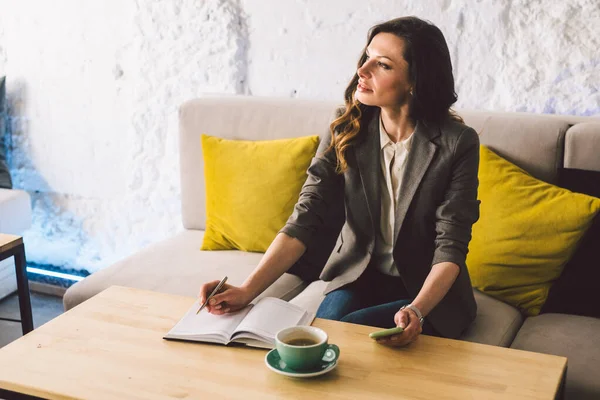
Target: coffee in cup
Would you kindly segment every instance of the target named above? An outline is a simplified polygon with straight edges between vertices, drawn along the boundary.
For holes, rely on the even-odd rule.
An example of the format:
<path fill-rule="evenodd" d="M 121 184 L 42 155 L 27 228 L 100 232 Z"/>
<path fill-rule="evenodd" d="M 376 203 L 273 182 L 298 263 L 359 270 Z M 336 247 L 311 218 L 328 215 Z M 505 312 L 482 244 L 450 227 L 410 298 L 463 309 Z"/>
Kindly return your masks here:
<path fill-rule="evenodd" d="M 298 339 L 294 339 L 286 341 L 285 340 L 285 344 L 286 344 L 294 346 L 311 346 L 319 343 L 311 338 L 296 338 Z"/>
<path fill-rule="evenodd" d="M 280 357 L 287 367 L 299 371 L 309 370 L 318 366 L 323 362 L 331 362 L 336 360 L 339 356 L 339 347 L 333 344 L 328 344 L 328 336 L 326 332 L 319 328 L 308 326 L 296 326 L 280 330 L 276 336 L 276 347 Z"/>

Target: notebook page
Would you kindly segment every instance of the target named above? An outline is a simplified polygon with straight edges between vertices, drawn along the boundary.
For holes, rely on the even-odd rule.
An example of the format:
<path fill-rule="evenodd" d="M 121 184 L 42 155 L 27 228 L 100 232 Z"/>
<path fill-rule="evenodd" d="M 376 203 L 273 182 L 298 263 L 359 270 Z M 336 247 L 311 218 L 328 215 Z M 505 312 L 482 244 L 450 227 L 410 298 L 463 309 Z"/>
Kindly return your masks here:
<path fill-rule="evenodd" d="M 236 312 L 219 315 L 210 314 L 205 308 L 198 315 L 196 312 L 200 306 L 197 300 L 184 316 L 169 332 L 165 337 L 174 337 L 201 340 L 203 336 L 217 336 L 222 337 L 224 342 L 228 341 L 231 335 L 239 324 L 254 306 L 251 305 Z"/>
<path fill-rule="evenodd" d="M 261 298 L 236 329 L 236 332 L 251 332 L 258 336 L 266 339 L 270 342 L 274 342 L 275 334 L 281 329 L 306 323 L 306 317 L 307 313 L 304 309 L 280 299 L 271 297 Z"/>

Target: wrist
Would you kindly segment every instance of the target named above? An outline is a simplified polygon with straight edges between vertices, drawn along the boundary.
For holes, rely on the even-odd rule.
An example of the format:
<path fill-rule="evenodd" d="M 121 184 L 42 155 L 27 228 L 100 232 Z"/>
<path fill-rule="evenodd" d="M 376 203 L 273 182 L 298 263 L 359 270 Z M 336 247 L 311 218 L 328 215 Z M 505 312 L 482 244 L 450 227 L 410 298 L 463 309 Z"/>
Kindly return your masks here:
<path fill-rule="evenodd" d="M 252 301 L 255 297 L 257 297 L 260 293 L 252 284 L 244 282 L 239 288 L 242 292 L 244 296 L 248 303 Z"/>
<path fill-rule="evenodd" d="M 409 304 L 415 307 L 421 312 L 421 317 L 425 318 L 431 310 L 422 300 L 422 299 L 417 298 Z"/>
<path fill-rule="evenodd" d="M 424 319 L 423 315 L 418 307 L 413 304 L 408 304 L 401 307 L 401 310 L 405 310 L 405 309 L 409 310 L 414 313 L 419 321 L 419 322 L 422 327 Z"/>

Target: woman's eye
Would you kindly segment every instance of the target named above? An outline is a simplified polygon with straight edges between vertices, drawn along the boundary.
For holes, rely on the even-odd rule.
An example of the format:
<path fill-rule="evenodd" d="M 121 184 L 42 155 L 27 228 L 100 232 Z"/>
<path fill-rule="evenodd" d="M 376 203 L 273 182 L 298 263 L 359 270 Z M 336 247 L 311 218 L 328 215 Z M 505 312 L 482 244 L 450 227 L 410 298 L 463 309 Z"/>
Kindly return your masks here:
<path fill-rule="evenodd" d="M 378 62 L 378 65 L 384 69 L 389 70 L 390 68 L 389 66 L 381 62 Z"/>

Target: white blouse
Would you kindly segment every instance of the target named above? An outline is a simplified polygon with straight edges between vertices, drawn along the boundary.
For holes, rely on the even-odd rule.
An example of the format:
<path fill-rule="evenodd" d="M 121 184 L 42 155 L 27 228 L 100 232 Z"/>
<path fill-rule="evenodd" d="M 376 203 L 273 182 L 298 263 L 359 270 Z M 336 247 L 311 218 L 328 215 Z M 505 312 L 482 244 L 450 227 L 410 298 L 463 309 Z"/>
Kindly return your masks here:
<path fill-rule="evenodd" d="M 376 267 L 384 274 L 395 276 L 399 276 L 392 254 L 394 244 L 393 242 L 395 218 L 395 207 L 400 195 L 400 188 L 414 132 L 407 139 L 394 143 L 387 134 L 380 117 L 380 124 L 381 164 L 380 184 L 381 192 L 381 208 L 380 231 L 376 238 L 372 262 L 374 262 Z"/>

